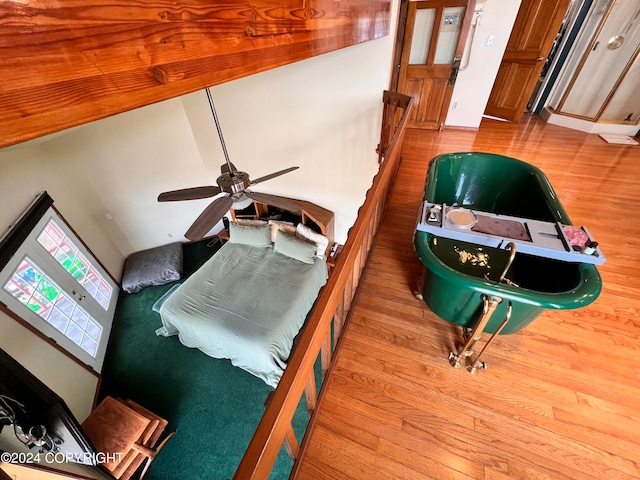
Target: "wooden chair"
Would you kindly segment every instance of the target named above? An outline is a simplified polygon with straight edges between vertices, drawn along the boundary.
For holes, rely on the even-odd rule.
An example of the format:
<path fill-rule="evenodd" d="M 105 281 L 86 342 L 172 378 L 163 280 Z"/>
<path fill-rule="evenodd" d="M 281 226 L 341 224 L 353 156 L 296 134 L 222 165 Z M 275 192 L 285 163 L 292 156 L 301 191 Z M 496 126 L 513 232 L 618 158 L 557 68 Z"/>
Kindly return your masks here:
<path fill-rule="evenodd" d="M 131 400 L 124 401 L 107 396 L 82 424 L 83 429 L 98 451 L 107 454 L 114 454 L 108 457 L 109 461 L 100 465 L 116 479 L 130 480 L 146 460 L 143 470 L 138 478 L 142 479 L 158 453 L 176 432 L 171 432 L 165 438 L 160 440 L 169 422 Z"/>

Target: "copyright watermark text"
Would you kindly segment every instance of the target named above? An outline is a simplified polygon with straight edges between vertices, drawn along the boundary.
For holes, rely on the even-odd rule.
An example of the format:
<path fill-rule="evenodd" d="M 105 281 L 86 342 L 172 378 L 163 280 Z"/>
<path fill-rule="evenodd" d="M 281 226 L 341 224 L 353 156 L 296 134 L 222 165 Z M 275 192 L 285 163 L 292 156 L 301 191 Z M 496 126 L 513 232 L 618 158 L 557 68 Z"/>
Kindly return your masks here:
<path fill-rule="evenodd" d="M 101 452 L 92 453 L 88 452 L 79 454 L 67 452 L 48 452 L 44 453 L 28 452 L 2 452 L 0 455 L 0 462 L 5 463 L 18 463 L 22 464 L 41 463 L 66 463 L 70 462 L 96 465 L 107 463 L 118 463 L 122 460 L 123 454 L 122 452 L 109 453 Z"/>

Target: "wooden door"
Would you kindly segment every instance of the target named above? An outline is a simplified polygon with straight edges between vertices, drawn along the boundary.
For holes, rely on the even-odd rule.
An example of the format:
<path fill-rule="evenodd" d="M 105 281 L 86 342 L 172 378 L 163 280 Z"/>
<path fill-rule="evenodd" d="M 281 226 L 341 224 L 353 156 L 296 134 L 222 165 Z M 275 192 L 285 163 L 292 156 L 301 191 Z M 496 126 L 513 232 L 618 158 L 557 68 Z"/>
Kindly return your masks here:
<path fill-rule="evenodd" d="M 408 128 L 440 129 L 444 124 L 471 21 L 476 0 L 426 0 L 415 2 L 409 2 L 404 30 L 400 35 L 403 39 L 397 92 L 412 96 L 415 102 L 412 114 L 409 120 Z"/>
<path fill-rule="evenodd" d="M 516 122 L 519 121 L 535 88 L 538 79 L 570 3 L 570 0 L 522 0 L 520 8 L 485 110 L 485 114 Z"/>

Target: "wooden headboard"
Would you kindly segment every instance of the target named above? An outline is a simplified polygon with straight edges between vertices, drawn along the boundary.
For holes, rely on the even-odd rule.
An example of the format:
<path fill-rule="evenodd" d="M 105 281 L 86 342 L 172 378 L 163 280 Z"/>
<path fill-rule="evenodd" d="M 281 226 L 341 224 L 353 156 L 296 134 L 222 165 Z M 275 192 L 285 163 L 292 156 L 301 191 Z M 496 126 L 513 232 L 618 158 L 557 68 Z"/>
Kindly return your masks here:
<path fill-rule="evenodd" d="M 175 97 L 255 73 L 384 36 L 388 34 L 391 0 L 252 0 L 241 2 L 234 0 L 207 2 L 196 0 L 165 1 L 161 0 L 67 0 L 60 2 L 45 0 L 2 0 L 0 7 L 0 148 L 153 103 Z"/>
<path fill-rule="evenodd" d="M 299 221 L 306 225 L 318 230 L 329 239 L 330 245 L 334 242 L 334 212 L 324 208 L 314 203 L 303 200 L 294 199 L 273 195 L 275 197 L 281 198 L 295 204 L 299 204 L 301 208 Z M 251 218 L 258 218 L 264 216 L 268 213 L 268 205 L 254 200 Z M 232 209 L 230 212 L 234 222 L 239 213 Z M 243 218 L 248 218 L 245 214 Z"/>

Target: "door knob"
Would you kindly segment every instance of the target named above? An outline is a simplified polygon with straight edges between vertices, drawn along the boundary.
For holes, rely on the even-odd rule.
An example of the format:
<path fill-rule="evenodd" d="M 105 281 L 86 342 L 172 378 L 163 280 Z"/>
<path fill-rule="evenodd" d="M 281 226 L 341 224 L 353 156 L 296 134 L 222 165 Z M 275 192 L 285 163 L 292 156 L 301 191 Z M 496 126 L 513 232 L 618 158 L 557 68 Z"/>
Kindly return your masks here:
<path fill-rule="evenodd" d="M 86 295 L 80 295 L 77 299 L 79 300 L 77 301 L 82 301 L 85 297 L 86 299 Z M 72 290 L 72 294 L 75 296 L 77 294 L 76 290 Z"/>

